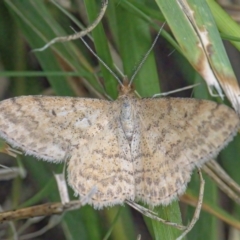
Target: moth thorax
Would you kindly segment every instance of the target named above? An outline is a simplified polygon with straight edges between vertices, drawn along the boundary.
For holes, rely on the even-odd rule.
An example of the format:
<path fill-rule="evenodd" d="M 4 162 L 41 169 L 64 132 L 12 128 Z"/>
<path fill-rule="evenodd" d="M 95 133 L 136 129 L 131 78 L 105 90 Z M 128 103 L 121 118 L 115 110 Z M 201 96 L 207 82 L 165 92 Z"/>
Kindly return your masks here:
<path fill-rule="evenodd" d="M 134 116 L 131 102 L 126 99 L 123 99 L 127 101 L 123 101 L 120 117 L 120 121 L 122 126 L 122 128 L 127 139 L 130 142 L 132 139 L 133 134 L 134 130 Z"/>

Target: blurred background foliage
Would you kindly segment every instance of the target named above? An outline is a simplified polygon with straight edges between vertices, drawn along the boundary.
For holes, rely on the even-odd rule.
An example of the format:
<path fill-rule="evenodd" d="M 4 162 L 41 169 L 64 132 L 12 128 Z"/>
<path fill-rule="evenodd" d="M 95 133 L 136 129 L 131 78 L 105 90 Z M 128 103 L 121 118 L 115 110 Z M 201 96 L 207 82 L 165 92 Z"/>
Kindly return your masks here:
<path fill-rule="evenodd" d="M 97 16 L 101 7 L 101 2 L 93 0 L 73 0 L 57 1 L 61 8 L 51 1 L 37 0 L 2 0 L 0 4 L 0 100 L 14 96 L 42 94 L 51 95 L 106 98 L 107 95 L 114 100 L 117 96 L 117 82 L 109 71 L 105 69 L 89 51 L 80 40 L 64 43 L 58 43 L 42 52 L 33 53 L 31 50 L 42 46 L 56 36 L 65 36 L 88 26 Z M 0 239 L 13 239 L 15 235 L 22 236 L 14 239 L 26 239 L 27 234 L 43 230 L 40 235 L 28 235 L 29 239 L 100 239 L 129 240 L 136 239 L 140 233 L 142 239 L 172 239 L 179 235 L 179 231 L 152 221 L 125 205 L 101 210 L 95 210 L 89 206 L 85 206 L 78 210 L 66 213 L 61 216 L 44 218 L 29 226 L 24 230 L 28 221 L 20 221 L 2 224 L 0 228 Z M 163 10 L 162 1 L 111 0 L 104 19 L 86 40 L 90 46 L 98 55 L 113 71 L 117 72 L 115 65 L 130 78 L 146 53 L 167 16 L 178 24 L 178 20 L 172 11 L 162 13 L 159 7 Z M 174 90 L 201 81 L 201 86 L 190 90 L 172 94 L 173 97 L 195 97 L 216 100 L 211 98 L 203 81 L 200 76 L 193 68 L 175 40 L 167 23 L 155 46 L 134 81 L 134 85 L 139 94 L 144 97 L 149 97 L 156 93 Z M 19 177 L 6 181 L 1 181 L 0 190 L 0 203 L 4 211 L 43 203 L 60 201 L 59 195 L 53 173 L 60 173 L 63 166 L 53 164 L 38 160 L 20 154 L 17 159 L 1 153 L 0 164 L 8 167 L 21 166 L 27 171 L 27 176 L 23 178 Z M 208 176 L 204 175 L 206 182 L 204 203 L 216 212 L 221 219 L 226 219 L 232 216 L 233 225 L 227 224 L 206 211 L 202 211 L 200 218 L 193 230 L 189 233 L 186 239 L 226 239 L 231 240 L 240 239 L 240 234 L 232 225 L 239 226 L 240 209 L 238 205 L 231 200 L 217 188 L 215 183 Z M 225 25 L 235 27 L 235 20 L 225 17 L 225 11 L 214 1 L 208 0 L 208 4 L 222 36 L 231 62 L 238 80 L 240 76 L 238 43 L 232 44 L 234 31 L 230 31 Z M 228 173 L 236 182 L 240 183 L 240 157 L 239 136 L 228 147 L 224 149 L 217 159 Z M 172 221 L 187 224 L 191 220 L 194 208 L 183 203 L 174 202 L 171 206 L 164 208 L 160 207 L 156 209 L 160 217 Z M 198 175 L 194 172 L 187 194 L 198 198 L 199 180 Z M 240 6 L 222 1 L 223 6 L 234 17 L 239 15 Z M 179 27 L 185 35 L 184 27 L 179 23 Z M 70 197 L 74 199 L 73 192 L 69 189 Z M 179 204 L 181 209 L 182 221 L 179 212 Z M 176 1 L 168 1 L 176 5 Z"/>

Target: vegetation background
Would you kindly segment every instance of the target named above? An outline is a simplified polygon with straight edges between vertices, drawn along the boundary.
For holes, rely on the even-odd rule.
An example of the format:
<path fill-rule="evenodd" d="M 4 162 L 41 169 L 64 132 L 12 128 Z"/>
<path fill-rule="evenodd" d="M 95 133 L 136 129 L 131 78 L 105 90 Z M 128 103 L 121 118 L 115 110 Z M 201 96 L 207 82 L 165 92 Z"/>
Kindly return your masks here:
<path fill-rule="evenodd" d="M 58 1 L 61 8 L 51 1 L 37 0 L 5 0 L 0 2 L 0 99 L 16 96 L 42 94 L 51 95 L 106 98 L 106 94 L 115 100 L 117 96 L 117 82 L 109 71 L 104 68 L 88 50 L 80 40 L 64 43 L 58 43 L 42 52 L 31 52 L 32 49 L 41 47 L 47 42 L 57 36 L 65 36 L 73 33 L 73 28 L 77 31 L 89 25 L 97 16 L 101 7 L 101 1 L 87 0 Z M 180 235 L 180 231 L 148 219 L 126 205 L 99 210 L 95 210 L 89 206 L 59 216 L 43 218 L 27 227 L 25 220 L 0 225 L 0 239 L 64 239 L 98 239 L 129 240 L 136 239 L 139 233 L 142 239 L 172 239 Z M 185 28 L 174 13 L 164 8 L 164 1 L 111 0 L 102 23 L 97 26 L 86 40 L 91 47 L 97 54 L 116 73 L 115 63 L 127 76 L 131 77 L 152 43 L 157 33 L 166 19 L 173 19 L 180 31 L 186 36 Z M 149 97 L 156 93 L 174 90 L 201 81 L 201 86 L 190 90 L 170 95 L 181 97 L 193 97 L 216 100 L 210 97 L 204 82 L 200 76 L 186 59 L 186 54 L 182 51 L 171 32 L 167 23 L 155 46 L 134 81 L 135 88 L 142 97 Z M 24 178 L 19 177 L 6 181 L 1 181 L 0 190 L 0 203 L 4 211 L 19 208 L 50 202 L 59 202 L 60 200 L 53 173 L 58 173 L 62 172 L 62 166 L 40 161 L 28 156 L 20 155 L 15 159 L 5 154 L 0 155 L 0 164 L 10 167 L 18 166 L 25 169 L 28 175 Z M 186 239 L 240 239 L 240 234 L 235 230 L 240 228 L 239 216 L 240 212 L 239 206 L 218 189 L 214 181 L 204 174 L 206 182 L 204 203 L 208 211 L 202 211 L 200 218 L 193 230 L 189 233 Z M 229 50 L 232 64 L 238 67 L 234 70 L 239 79 L 239 47 L 237 42 L 229 44 L 233 39 L 232 35 L 239 38 L 239 30 L 232 19 L 228 17 L 215 1 L 207 1 L 201 0 L 192 2 L 198 5 L 207 3 L 207 9 L 213 16 Z M 240 183 L 240 140 L 238 135 L 230 145 L 222 151 L 217 160 L 237 183 Z M 180 202 L 174 202 L 171 206 L 155 208 L 160 217 L 175 222 L 182 222 L 186 225 L 191 219 L 195 208 Z M 194 173 L 186 195 L 194 199 L 198 198 L 199 181 L 198 175 Z M 167 1 L 174 9 L 176 1 Z M 69 190 L 70 198 L 75 199 L 70 188 Z M 27 235 L 32 232 L 36 235 Z M 181 209 L 180 216 L 179 204 Z"/>

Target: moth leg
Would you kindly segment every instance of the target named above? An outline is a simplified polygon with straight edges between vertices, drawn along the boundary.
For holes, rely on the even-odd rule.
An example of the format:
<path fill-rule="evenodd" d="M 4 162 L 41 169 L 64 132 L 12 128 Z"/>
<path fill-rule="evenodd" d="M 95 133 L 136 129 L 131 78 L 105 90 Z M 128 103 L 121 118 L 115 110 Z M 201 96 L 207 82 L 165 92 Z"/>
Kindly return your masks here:
<path fill-rule="evenodd" d="M 152 219 L 160 222 L 167 225 L 172 226 L 180 230 L 184 230 L 187 228 L 184 226 L 176 223 L 170 222 L 168 221 L 158 217 L 155 212 L 152 211 L 134 202 L 130 200 L 125 200 L 125 201 L 128 205 L 132 207 L 144 215 Z"/>
<path fill-rule="evenodd" d="M 187 226 L 185 226 L 162 219 L 157 216 L 156 213 L 132 201 L 128 200 L 125 201 L 128 205 L 132 207 L 144 215 L 150 218 L 158 221 L 162 223 L 167 225 L 172 226 L 180 230 L 184 230 L 184 232 L 176 239 L 179 240 L 183 239 L 188 232 L 190 232 L 199 218 L 203 201 L 204 192 L 204 188 L 205 182 L 202 176 L 202 173 L 200 169 L 198 167 L 198 171 L 200 179 L 200 184 L 199 197 L 196 209 L 195 210 L 193 217 L 189 225 Z"/>

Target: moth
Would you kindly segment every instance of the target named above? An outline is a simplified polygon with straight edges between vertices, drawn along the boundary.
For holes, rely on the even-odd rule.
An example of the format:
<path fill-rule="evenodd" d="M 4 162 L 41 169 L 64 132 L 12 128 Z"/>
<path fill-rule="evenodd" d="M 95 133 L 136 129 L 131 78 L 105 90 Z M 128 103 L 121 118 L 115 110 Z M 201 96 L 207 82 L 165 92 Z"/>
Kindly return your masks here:
<path fill-rule="evenodd" d="M 37 96 L 26 96 L 8 99 L 0 103 L 0 136 L 13 147 L 19 149 L 28 155 L 48 161 L 57 163 L 66 161 L 68 166 L 68 183 L 81 198 L 86 196 L 94 186 L 98 191 L 89 198 L 88 203 L 99 209 L 106 206 L 111 206 L 124 203 L 125 200 L 140 200 L 152 206 L 167 205 L 184 193 L 194 168 L 201 167 L 204 163 L 217 155 L 222 148 L 228 144 L 236 133 L 239 127 L 239 117 L 233 110 L 226 106 L 205 100 L 180 98 L 164 98 L 156 99 L 152 98 L 142 99 L 135 96 L 132 87 L 128 84 L 121 84 L 118 100 L 112 101 L 82 98 Z"/>

